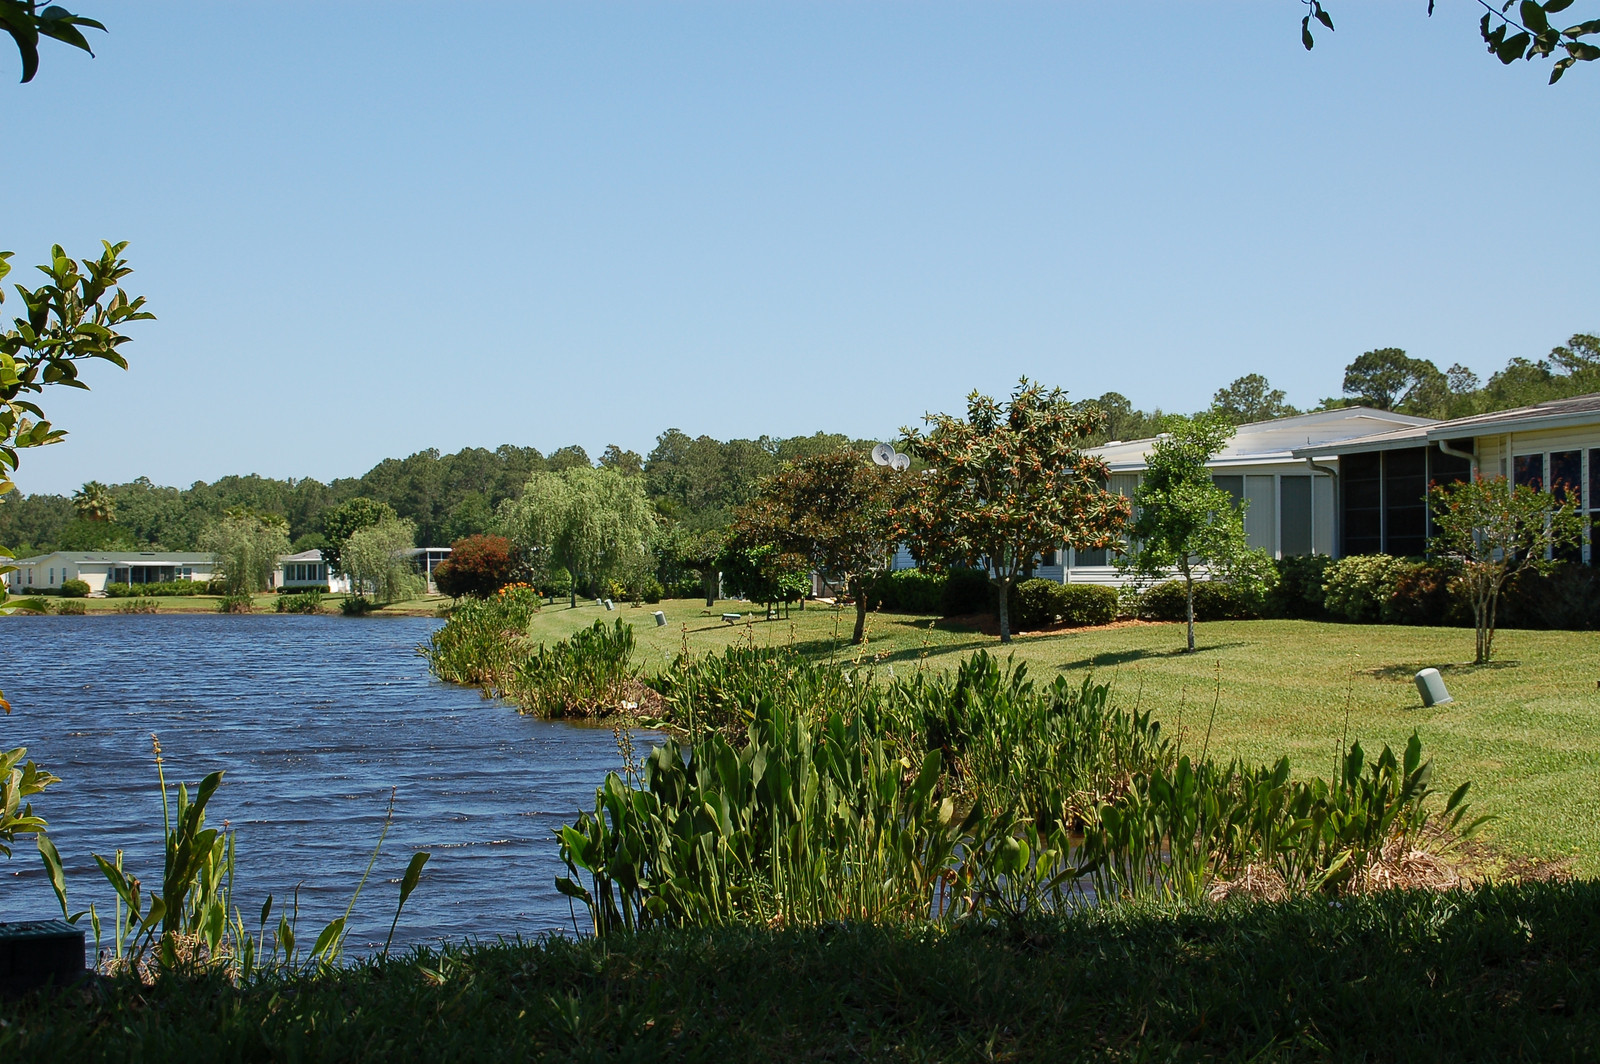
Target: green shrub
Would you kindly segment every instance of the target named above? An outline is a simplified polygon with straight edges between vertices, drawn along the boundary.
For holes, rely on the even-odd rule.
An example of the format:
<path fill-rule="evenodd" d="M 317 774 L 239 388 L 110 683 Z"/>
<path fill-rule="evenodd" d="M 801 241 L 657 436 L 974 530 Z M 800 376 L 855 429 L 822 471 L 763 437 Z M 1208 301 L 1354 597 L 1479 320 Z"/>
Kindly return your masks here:
<path fill-rule="evenodd" d="M 1592 630 L 1600 627 L 1600 568 L 1568 563 L 1558 567 L 1548 574 L 1524 572 L 1509 584 L 1500 601 L 1500 626 L 1510 628 L 1573 630 Z"/>
<path fill-rule="evenodd" d="M 1250 605 L 1234 586 L 1220 581 L 1195 581 L 1194 586 L 1194 608 L 1196 621 L 1209 621 L 1246 618 L 1252 616 Z M 1186 590 L 1182 580 L 1172 580 L 1157 585 L 1140 596 L 1137 616 L 1145 620 L 1186 621 Z"/>
<path fill-rule="evenodd" d="M 113 598 L 191 596 L 210 593 L 210 582 L 187 580 L 128 585 L 108 583 L 105 590 L 106 597 Z"/>
<path fill-rule="evenodd" d="M 952 567 L 947 574 L 940 605 L 940 613 L 945 617 L 964 616 L 994 611 L 995 595 L 988 573 L 983 570 L 960 567 Z"/>
<path fill-rule="evenodd" d="M 1407 564 L 1389 555 L 1355 555 L 1341 559 L 1328 567 L 1324 583 L 1324 605 L 1330 617 L 1356 623 L 1377 623 L 1383 619 L 1384 607 L 1395 591 L 1395 583 Z"/>
<path fill-rule="evenodd" d="M 220 599 L 218 605 L 218 612 L 225 613 L 249 613 L 253 611 L 253 600 L 249 593 L 240 593 L 223 595 Z"/>
<path fill-rule="evenodd" d="M 545 580 L 543 589 L 554 598 L 568 597 L 573 591 L 573 579 L 568 569 L 558 567 L 549 573 Z"/>
<path fill-rule="evenodd" d="M 1038 630 L 1055 624 L 1062 615 L 1065 585 L 1053 580 L 1035 578 L 1022 581 L 1015 585 L 1011 592 L 1009 616 L 1012 627 L 1018 631 Z"/>
<path fill-rule="evenodd" d="M 871 594 L 874 607 L 885 611 L 930 615 L 938 614 L 942 608 L 948 576 L 927 570 L 912 568 L 885 573 L 874 583 Z"/>
<path fill-rule="evenodd" d="M 1084 627 L 1108 624 L 1115 620 L 1118 606 L 1118 594 L 1116 589 L 1106 586 L 1087 584 L 1063 584 L 1060 598 L 1062 622 L 1072 627 Z"/>
<path fill-rule="evenodd" d="M 639 595 L 646 604 L 658 604 L 664 596 L 665 590 L 659 581 L 652 577 L 644 582 Z"/>
<path fill-rule="evenodd" d="M 678 578 L 668 582 L 665 586 L 664 591 L 665 597 L 680 599 L 704 599 L 704 584 L 699 576 L 688 576 Z"/>
<path fill-rule="evenodd" d="M 156 600 L 151 598 L 134 598 L 117 604 L 114 608 L 115 612 L 125 614 L 155 614 L 158 610 Z"/>
<path fill-rule="evenodd" d="M 1277 583 L 1267 596 L 1264 608 L 1264 615 L 1272 618 L 1317 620 L 1326 618 L 1324 603 L 1324 583 L 1333 560 L 1326 555 L 1291 556 L 1276 560 L 1274 564 L 1278 575 Z"/>
<path fill-rule="evenodd" d="M 376 604 L 365 596 L 352 594 L 345 594 L 340 600 L 340 613 L 345 616 L 365 616 L 377 608 Z"/>
<path fill-rule="evenodd" d="M 60 596 L 67 598 L 86 598 L 90 592 L 90 587 L 88 583 L 80 579 L 69 579 L 62 582 L 59 589 Z"/>
<path fill-rule="evenodd" d="M 618 618 L 611 627 L 600 621 L 548 647 L 541 643 L 517 669 L 504 691 L 525 712 L 549 718 L 576 716 L 601 716 L 621 709 L 638 670 L 630 663 L 636 645 L 633 627 Z"/>
<path fill-rule="evenodd" d="M 279 596 L 276 602 L 277 613 L 317 614 L 321 612 L 323 593 L 315 589 Z"/>
<path fill-rule="evenodd" d="M 1380 609 L 1380 619 L 1385 623 L 1434 626 L 1471 624 L 1472 618 L 1466 603 L 1454 592 L 1452 582 L 1456 574 L 1452 567 L 1436 563 L 1399 561 L 1391 570 L 1389 580 L 1390 590 Z"/>
<path fill-rule="evenodd" d="M 53 604 L 51 608 L 53 612 L 59 615 L 86 615 L 86 605 L 81 601 L 68 599 Z"/>

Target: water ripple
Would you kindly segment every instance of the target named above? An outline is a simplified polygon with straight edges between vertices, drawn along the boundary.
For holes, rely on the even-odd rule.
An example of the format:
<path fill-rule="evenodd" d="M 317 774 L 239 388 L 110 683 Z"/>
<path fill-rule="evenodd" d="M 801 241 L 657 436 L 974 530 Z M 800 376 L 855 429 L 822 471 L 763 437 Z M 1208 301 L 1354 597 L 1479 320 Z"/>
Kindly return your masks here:
<path fill-rule="evenodd" d="M 237 904 L 253 920 L 269 891 L 280 905 L 299 887 L 302 937 L 342 912 L 377 840 L 391 787 L 395 789 L 395 819 L 377 867 L 352 918 L 351 947 L 358 952 L 381 942 L 391 920 L 399 875 L 411 851 L 427 848 L 434 856 L 395 936 L 399 943 L 571 930 L 570 906 L 552 884 L 561 867 L 551 831 L 593 802 L 594 788 L 619 761 L 611 732 L 525 718 L 503 705 L 432 680 L 414 650 L 440 622 L 429 618 L 142 616 L 11 618 L 5 622 L 11 669 L 2 684 L 15 712 L 0 719 L 0 746 L 22 746 L 64 780 L 36 803 L 65 859 L 73 908 L 96 901 L 105 912 L 112 898 L 90 855 L 124 849 L 128 866 L 148 884 L 159 883 L 161 809 L 150 752 L 150 733 L 159 733 L 169 781 L 225 769 L 224 783 L 209 807 L 213 825 L 227 818 L 238 833 Z M 47 917 L 54 900 L 30 846 L 0 866 L 0 918 Z"/>

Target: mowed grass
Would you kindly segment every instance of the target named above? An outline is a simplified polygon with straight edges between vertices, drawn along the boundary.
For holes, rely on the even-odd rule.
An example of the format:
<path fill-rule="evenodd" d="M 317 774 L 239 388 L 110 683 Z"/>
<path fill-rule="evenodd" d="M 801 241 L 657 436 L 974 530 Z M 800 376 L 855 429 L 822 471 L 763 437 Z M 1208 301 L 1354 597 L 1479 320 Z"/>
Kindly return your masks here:
<path fill-rule="evenodd" d="M 1329 775 L 1342 740 L 1359 740 L 1371 756 L 1386 742 L 1398 750 L 1417 729 L 1443 789 L 1471 779 L 1474 808 L 1498 818 L 1483 829 L 1483 838 L 1503 855 L 1563 861 L 1578 875 L 1600 876 L 1600 632 L 1501 631 L 1493 664 L 1473 667 L 1471 630 L 1285 621 L 1213 622 L 1197 626 L 1197 651 L 1183 654 L 1183 627 L 1172 623 L 1021 635 L 1008 648 L 970 625 L 895 614 L 872 614 L 865 649 L 848 645 L 854 612 L 813 604 L 782 619 L 722 623 L 721 611 L 750 613 L 749 604 L 675 599 L 655 607 L 603 609 L 592 603 L 548 606 L 532 622 L 533 638 L 553 641 L 597 620 L 621 618 L 635 626 L 640 664 L 654 672 L 686 645 L 694 655 L 735 643 L 794 646 L 807 654 L 846 663 L 874 664 L 880 678 L 920 668 L 945 670 L 979 647 L 1017 659 L 1041 682 L 1058 676 L 1111 678 L 1122 702 L 1153 710 L 1171 733 L 1181 734 L 1185 750 L 1266 763 L 1288 754 L 1298 776 Z M 1427 665 L 1440 668 L 1455 702 L 1424 709 L 1411 677 Z M 652 610 L 663 610 L 669 624 L 656 627 Z"/>

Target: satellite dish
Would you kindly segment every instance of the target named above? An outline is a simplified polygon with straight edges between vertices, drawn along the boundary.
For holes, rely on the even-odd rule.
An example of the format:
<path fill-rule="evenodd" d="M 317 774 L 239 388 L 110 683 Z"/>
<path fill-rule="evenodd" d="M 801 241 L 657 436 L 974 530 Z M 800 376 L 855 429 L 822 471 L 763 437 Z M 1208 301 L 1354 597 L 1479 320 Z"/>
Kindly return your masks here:
<path fill-rule="evenodd" d="M 895 471 L 904 471 L 909 468 L 911 461 L 908 455 L 901 453 L 895 453 L 891 461 L 892 466 Z"/>
<path fill-rule="evenodd" d="M 872 448 L 871 457 L 875 464 L 885 466 L 892 464 L 895 456 L 895 452 L 892 446 L 886 443 L 879 443 Z"/>

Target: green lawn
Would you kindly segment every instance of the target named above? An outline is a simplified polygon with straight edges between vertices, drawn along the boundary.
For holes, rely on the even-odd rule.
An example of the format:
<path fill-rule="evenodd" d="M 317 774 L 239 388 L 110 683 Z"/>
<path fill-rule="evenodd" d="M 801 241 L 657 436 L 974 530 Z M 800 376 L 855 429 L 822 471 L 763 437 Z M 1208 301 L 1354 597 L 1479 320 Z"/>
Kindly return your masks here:
<path fill-rule="evenodd" d="M 1123 700 L 1154 708 L 1170 730 L 1181 730 L 1186 750 L 1208 745 L 1211 753 L 1265 763 L 1287 753 L 1299 775 L 1328 774 L 1348 721 L 1348 734 L 1373 753 L 1385 742 L 1398 747 L 1417 729 L 1445 787 L 1471 779 L 1476 809 L 1500 818 L 1486 827 L 1484 837 L 1508 855 L 1567 859 L 1576 873 L 1600 874 L 1600 632 L 1503 631 L 1497 638 L 1495 663 L 1473 667 L 1471 630 L 1280 621 L 1209 622 L 1198 627 L 1196 653 L 1182 654 L 1182 626 L 1162 624 L 1020 636 L 1008 650 L 1041 680 L 1092 673 L 1112 679 Z M 673 600 L 654 607 L 547 606 L 531 627 L 535 638 L 555 640 L 598 619 L 622 618 L 635 626 L 641 664 L 654 671 L 686 642 L 694 654 L 742 640 L 761 645 L 794 645 L 808 653 L 843 661 L 876 660 L 879 671 L 947 667 L 977 648 L 1000 649 L 997 638 L 925 617 L 872 615 L 866 650 L 848 646 L 853 613 L 813 605 L 782 620 L 723 624 L 721 611 L 750 610 L 747 604 Z M 1415 671 L 1427 665 L 1440 668 L 1456 702 L 1424 710 L 1411 681 Z M 649 614 L 663 609 L 669 624 L 658 629 Z"/>

